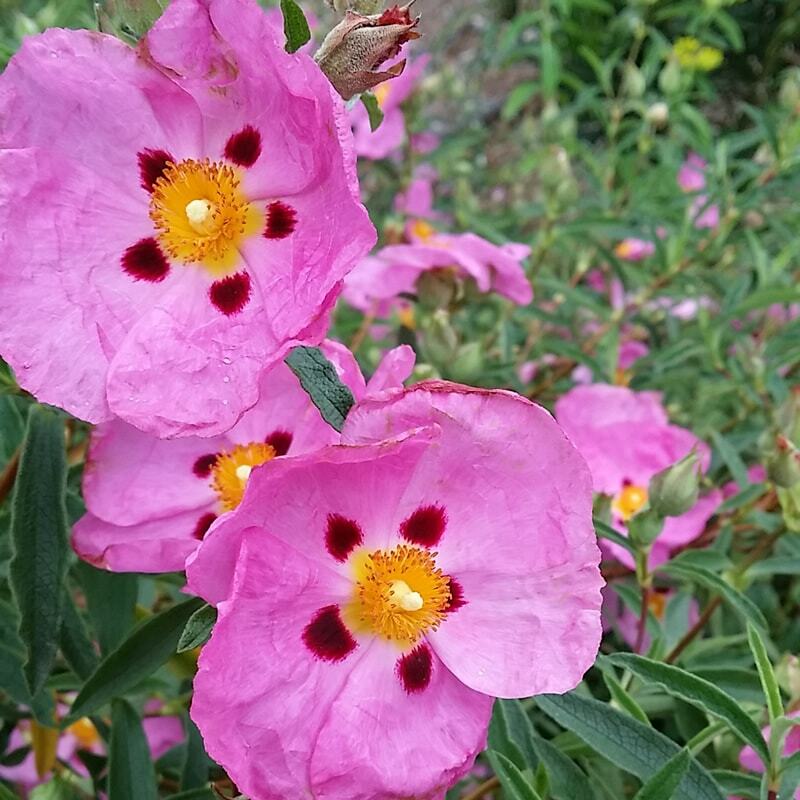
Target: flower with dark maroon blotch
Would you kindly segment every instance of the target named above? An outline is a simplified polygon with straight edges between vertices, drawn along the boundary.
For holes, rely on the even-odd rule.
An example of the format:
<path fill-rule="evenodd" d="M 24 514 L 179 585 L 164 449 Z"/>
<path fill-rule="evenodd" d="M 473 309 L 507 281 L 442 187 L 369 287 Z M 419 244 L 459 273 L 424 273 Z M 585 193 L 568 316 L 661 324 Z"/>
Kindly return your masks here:
<path fill-rule="evenodd" d="M 230 428 L 259 398 L 260 377 L 295 344 L 320 342 L 343 277 L 374 243 L 375 233 L 359 200 L 351 136 L 344 106 L 308 55 L 285 53 L 272 24 L 254 0 L 174 0 L 136 50 L 111 36 L 88 31 L 54 29 L 26 39 L 0 79 L 0 230 L 14 234 L 0 237 L 0 295 L 5 303 L 0 350 L 25 390 L 96 424 L 116 417 L 157 436 L 216 435 Z"/>

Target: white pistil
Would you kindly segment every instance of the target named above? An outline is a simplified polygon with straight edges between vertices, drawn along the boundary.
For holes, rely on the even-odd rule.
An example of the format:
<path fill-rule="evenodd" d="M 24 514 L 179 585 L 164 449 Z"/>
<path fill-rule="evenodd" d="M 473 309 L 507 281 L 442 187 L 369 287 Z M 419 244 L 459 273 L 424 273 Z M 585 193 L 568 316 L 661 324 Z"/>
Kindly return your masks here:
<path fill-rule="evenodd" d="M 208 199 L 196 199 L 191 201 L 186 205 L 185 210 L 186 216 L 192 228 L 199 233 L 203 233 L 207 232 L 208 224 L 210 222 L 214 212 L 214 206 Z"/>
<path fill-rule="evenodd" d="M 405 611 L 419 611 L 423 606 L 423 600 L 420 594 L 412 590 L 405 581 L 399 580 L 394 580 L 391 585 L 390 590 L 394 603 Z"/>
<path fill-rule="evenodd" d="M 242 484 L 246 483 L 252 471 L 252 466 L 244 464 L 246 465 L 241 465 L 236 468 L 235 473 L 237 477 Z"/>

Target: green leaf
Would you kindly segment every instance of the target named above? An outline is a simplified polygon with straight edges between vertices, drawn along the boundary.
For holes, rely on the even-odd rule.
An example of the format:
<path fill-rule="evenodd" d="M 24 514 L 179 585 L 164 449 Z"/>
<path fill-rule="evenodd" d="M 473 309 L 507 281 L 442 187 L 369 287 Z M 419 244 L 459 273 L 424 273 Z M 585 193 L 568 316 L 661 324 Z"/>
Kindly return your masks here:
<path fill-rule="evenodd" d="M 85 626 L 68 592 L 64 600 L 63 613 L 60 634 L 60 649 L 65 659 L 75 674 L 83 680 L 87 679 L 97 666 L 98 660 L 93 644 L 88 634 Z"/>
<path fill-rule="evenodd" d="M 535 767 L 538 760 L 532 741 L 534 734 L 534 728 L 528 716 L 519 700 L 497 699 L 495 703 L 493 714 L 493 722 L 497 721 L 502 728 L 505 739 L 511 743 L 519 755 L 519 760 L 510 753 L 503 752 L 522 769 Z M 497 749 L 492 744 L 492 749 Z"/>
<path fill-rule="evenodd" d="M 664 735 L 595 699 L 582 697 L 574 693 L 563 695 L 542 695 L 536 698 L 538 706 L 558 723 L 578 736 L 591 747 L 617 766 L 643 780 L 647 780 L 680 751 L 680 747 Z M 674 796 L 676 800 L 725 800 L 719 789 L 705 769 L 693 759 Z"/>
<path fill-rule="evenodd" d="M 208 786 L 201 786 L 168 796 L 166 800 L 218 800 L 218 795 Z"/>
<path fill-rule="evenodd" d="M 63 418 L 41 406 L 32 406 L 29 413 L 26 436 L 16 481 L 12 509 L 11 532 L 14 554 L 9 567 L 9 579 L 19 616 L 19 634 L 26 652 L 24 674 L 32 695 L 36 695 L 49 675 L 57 653 L 68 552 L 68 529 L 65 503 L 66 481 L 66 463 Z"/>
<path fill-rule="evenodd" d="M 766 621 L 760 609 L 748 598 L 710 570 L 686 563 L 669 562 L 659 568 L 659 571 L 672 575 L 694 581 L 704 586 L 719 595 L 739 614 L 746 620 L 762 629 L 767 627 Z"/>
<path fill-rule="evenodd" d="M 95 0 L 95 4 L 98 26 L 102 32 L 112 34 L 130 43 L 136 43 L 149 29 L 165 8 L 168 0 Z"/>
<path fill-rule="evenodd" d="M 122 695 L 156 670 L 175 652 L 182 632 L 189 618 L 203 603 L 199 598 L 192 598 L 149 618 L 139 625 L 117 649 L 106 656 L 84 685 L 74 702 L 69 717 L 70 721 L 89 715 L 114 698 Z"/>
<path fill-rule="evenodd" d="M 293 349 L 286 359 L 287 364 L 298 378 L 302 387 L 321 414 L 324 420 L 336 430 L 341 431 L 348 413 L 355 401 L 350 389 L 341 382 L 332 363 L 327 359 L 319 348 L 300 346 Z"/>
<path fill-rule="evenodd" d="M 727 795 L 734 795 L 757 800 L 760 796 L 760 790 L 761 778 L 754 775 L 727 770 L 712 770 L 711 774 Z"/>
<path fill-rule="evenodd" d="M 619 653 L 604 657 L 603 660 L 628 670 L 647 684 L 656 683 L 662 686 L 671 694 L 682 699 L 727 722 L 731 728 L 746 743 L 751 745 L 766 766 L 769 762 L 769 753 L 759 727 L 741 708 L 735 700 L 713 684 L 676 666 L 659 662 L 645 657 L 630 653 Z"/>
<path fill-rule="evenodd" d="M 628 538 L 623 536 L 609 525 L 596 517 L 593 517 L 593 524 L 596 530 L 597 536 L 612 542 L 622 547 L 635 556 L 636 551 L 635 547 Z"/>
<path fill-rule="evenodd" d="M 295 0 L 281 0 L 280 7 L 283 15 L 284 29 L 286 41 L 285 48 L 287 52 L 293 53 L 309 41 L 311 37 L 309 26 L 303 12 Z"/>
<path fill-rule="evenodd" d="M 0 800 L 19 800 L 19 796 L 15 794 L 9 789 L 0 782 Z"/>
<path fill-rule="evenodd" d="M 729 441 L 717 431 L 712 430 L 710 433 L 715 448 L 728 468 L 733 478 L 740 490 L 746 489 L 750 483 L 747 473 L 747 468 L 735 448 L 731 445 Z"/>
<path fill-rule="evenodd" d="M 555 800 L 595 800 L 595 794 L 587 777 L 574 761 L 568 757 L 549 741 L 534 733 L 532 741 L 541 764 L 545 766 L 550 778 L 551 792 Z"/>
<path fill-rule="evenodd" d="M 372 132 L 376 131 L 381 124 L 384 118 L 384 114 L 374 94 L 370 92 L 365 92 L 361 94 L 361 101 L 367 111 L 370 128 Z"/>
<path fill-rule="evenodd" d="M 217 618 L 217 609 L 206 603 L 190 617 L 180 637 L 176 652 L 181 653 L 198 647 L 205 643 L 210 637 Z"/>
<path fill-rule="evenodd" d="M 117 699 L 112 703 L 112 720 L 109 753 L 108 800 L 156 800 L 157 795 L 155 770 L 150 755 L 150 751 L 139 716 L 133 707 L 125 700 Z"/>
<path fill-rule="evenodd" d="M 211 762 L 205 751 L 203 741 L 198 729 L 187 713 L 184 718 L 187 736 L 186 753 L 181 772 L 180 788 L 184 793 L 207 785 Z"/>
<path fill-rule="evenodd" d="M 134 613 L 138 592 L 138 577 L 134 574 L 114 573 L 96 568 L 85 562 L 80 562 L 74 566 L 74 573 L 86 597 L 89 615 L 103 655 L 113 651 L 127 635 L 135 622 Z"/>
<path fill-rule="evenodd" d="M 766 700 L 771 724 L 783 714 L 783 704 L 780 695 L 780 691 L 773 668 L 762 639 L 758 631 L 749 623 L 747 627 L 748 642 L 753 655 Z"/>
<path fill-rule="evenodd" d="M 604 669 L 601 662 L 600 667 L 602 672 L 602 676 L 612 698 L 622 710 L 626 711 L 631 717 L 649 726 L 651 725 L 650 721 L 640 706 L 632 696 L 622 685 L 615 676 L 612 669 Z"/>
<path fill-rule="evenodd" d="M 494 771 L 502 786 L 508 800 L 541 800 L 541 796 L 536 791 L 531 783 L 511 760 L 507 758 L 501 753 L 490 750 L 487 755 Z"/>
<path fill-rule="evenodd" d="M 535 95 L 538 87 L 535 81 L 523 81 L 512 88 L 507 97 L 502 108 L 501 115 L 502 119 L 509 121 L 516 117 L 525 106 Z"/>
<path fill-rule="evenodd" d="M 691 762 L 691 754 L 688 749 L 683 748 L 672 758 L 642 786 L 639 792 L 635 795 L 634 800 L 671 800 L 688 769 Z"/>

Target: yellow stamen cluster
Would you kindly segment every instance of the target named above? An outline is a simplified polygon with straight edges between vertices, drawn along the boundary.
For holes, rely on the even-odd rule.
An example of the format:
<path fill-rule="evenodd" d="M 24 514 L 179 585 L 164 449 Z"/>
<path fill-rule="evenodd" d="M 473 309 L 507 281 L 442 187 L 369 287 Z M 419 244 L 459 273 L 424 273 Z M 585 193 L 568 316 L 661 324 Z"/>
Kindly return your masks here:
<path fill-rule="evenodd" d="M 612 505 L 613 510 L 625 521 L 626 521 L 638 512 L 647 503 L 648 497 L 648 490 L 644 487 L 631 484 L 624 487 L 617 495 L 614 499 Z"/>
<path fill-rule="evenodd" d="M 234 167 L 223 163 L 189 159 L 176 163 L 169 162 L 161 175 L 154 184 L 151 201 L 150 216 L 157 229 L 159 242 L 172 258 L 187 263 L 203 264 L 215 277 L 228 274 L 240 266 L 238 247 L 245 238 L 258 232 L 264 226 L 264 213 L 248 202 L 242 192 L 238 172 Z"/>
<path fill-rule="evenodd" d="M 410 226 L 410 230 L 414 237 L 426 243 L 430 241 L 437 233 L 436 229 L 423 219 L 415 219 Z"/>
<path fill-rule="evenodd" d="M 99 736 L 97 731 L 90 719 L 86 717 L 82 717 L 74 723 L 67 727 L 66 731 L 76 739 L 82 749 L 89 749 L 99 741 Z"/>
<path fill-rule="evenodd" d="M 449 578 L 435 565 L 435 554 L 414 546 L 400 545 L 388 551 L 379 550 L 355 555 L 356 585 L 353 599 L 345 610 L 346 621 L 357 631 L 374 634 L 405 647 L 413 644 L 426 633 L 437 628 L 441 622 L 451 597 Z"/>
<path fill-rule="evenodd" d="M 237 445 L 231 451 L 222 453 L 218 456 L 212 470 L 212 486 L 216 492 L 225 511 L 234 510 L 242 500 L 247 482 L 253 468 L 270 460 L 277 455 L 275 450 L 271 445 L 263 443 L 252 443 L 247 445 Z"/>

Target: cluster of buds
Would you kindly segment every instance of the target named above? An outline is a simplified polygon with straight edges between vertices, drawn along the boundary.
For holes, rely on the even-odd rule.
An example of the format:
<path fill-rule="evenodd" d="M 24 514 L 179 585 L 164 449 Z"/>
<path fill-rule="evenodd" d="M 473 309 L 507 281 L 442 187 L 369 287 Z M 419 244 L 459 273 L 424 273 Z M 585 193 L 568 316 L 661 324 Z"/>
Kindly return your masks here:
<path fill-rule="evenodd" d="M 344 19 L 332 29 L 315 55 L 315 59 L 338 93 L 346 100 L 402 73 L 406 63 L 404 58 L 384 71 L 379 69 L 382 64 L 398 55 L 403 44 L 420 36 L 416 29 L 420 17 L 412 18 L 410 12 L 413 1 L 404 6 L 394 6 L 379 14 L 365 15 L 348 8 Z"/>

